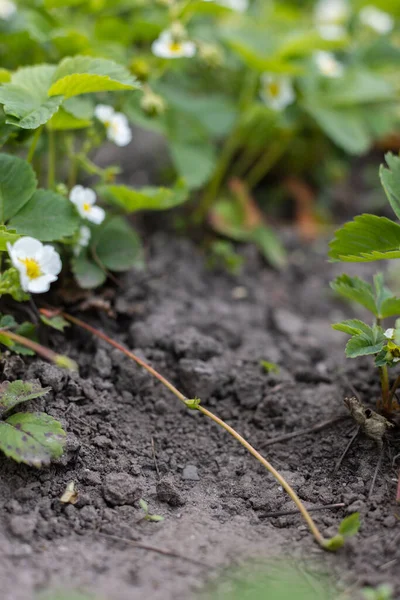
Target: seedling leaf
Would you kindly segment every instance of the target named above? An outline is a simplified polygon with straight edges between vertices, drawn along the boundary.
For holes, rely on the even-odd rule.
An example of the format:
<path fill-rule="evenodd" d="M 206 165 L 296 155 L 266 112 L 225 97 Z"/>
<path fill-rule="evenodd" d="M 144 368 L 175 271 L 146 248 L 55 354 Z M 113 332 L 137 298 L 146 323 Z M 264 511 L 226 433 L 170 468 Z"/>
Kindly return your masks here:
<path fill-rule="evenodd" d="M 144 499 L 140 498 L 139 500 L 139 504 L 142 510 L 147 514 L 148 512 L 148 505 L 146 501 Z"/>
<path fill-rule="evenodd" d="M 325 549 L 334 552 L 338 550 L 343 547 L 345 540 L 343 536 L 339 534 L 325 541 L 324 546 Z"/>
<path fill-rule="evenodd" d="M 65 328 L 70 326 L 70 323 L 63 318 L 62 316 L 58 315 L 57 315 L 53 317 L 48 317 L 44 315 L 41 315 L 41 321 L 48 326 L 49 326 L 59 331 L 63 332 Z"/>
<path fill-rule="evenodd" d="M 344 518 L 340 524 L 339 529 L 339 534 L 345 537 L 350 537 L 356 535 L 361 527 L 360 514 L 356 512 Z"/>
<path fill-rule="evenodd" d="M 275 374 L 279 373 L 279 366 L 274 363 L 265 360 L 261 360 L 260 363 L 264 370 L 268 373 L 275 373 Z"/>

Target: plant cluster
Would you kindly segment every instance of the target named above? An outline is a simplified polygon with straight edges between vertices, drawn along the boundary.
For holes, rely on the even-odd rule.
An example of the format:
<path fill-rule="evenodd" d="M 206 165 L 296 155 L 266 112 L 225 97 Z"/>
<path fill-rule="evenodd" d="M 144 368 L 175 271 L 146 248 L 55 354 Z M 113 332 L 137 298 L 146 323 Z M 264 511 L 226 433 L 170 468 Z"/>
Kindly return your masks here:
<path fill-rule="evenodd" d="M 331 284 L 334 291 L 344 297 L 361 305 L 371 313 L 371 324 L 357 319 L 351 319 L 333 325 L 334 329 L 345 332 L 351 336 L 346 346 L 346 356 L 350 358 L 371 355 L 375 357 L 375 364 L 380 372 L 382 396 L 378 406 L 389 416 L 399 408 L 395 393 L 400 383 L 400 376 L 390 385 L 389 369 L 395 368 L 400 359 L 400 298 L 394 295 L 384 283 L 383 273 L 378 273 L 371 284 L 358 277 L 351 277 L 345 274 L 336 278 Z M 364 213 L 339 229 L 330 245 L 330 256 L 333 261 L 356 262 L 368 262 L 386 259 L 400 258 L 400 225 L 388 218 Z M 390 204 L 397 218 L 400 218 L 400 157 L 387 153 L 386 158 L 387 166 L 381 165 L 380 178 Z M 384 326 L 384 319 L 398 317 L 393 325 L 388 328 Z"/>

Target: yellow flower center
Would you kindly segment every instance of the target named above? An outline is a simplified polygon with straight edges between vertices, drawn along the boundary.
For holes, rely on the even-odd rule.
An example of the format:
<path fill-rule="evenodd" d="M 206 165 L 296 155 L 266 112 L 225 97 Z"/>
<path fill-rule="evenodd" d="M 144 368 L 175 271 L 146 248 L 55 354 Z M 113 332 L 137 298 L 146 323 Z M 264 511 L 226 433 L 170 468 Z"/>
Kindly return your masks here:
<path fill-rule="evenodd" d="M 269 92 L 271 96 L 275 98 L 276 97 L 279 95 L 280 89 L 279 84 L 275 82 L 271 82 L 270 84 L 269 82 Z"/>
<path fill-rule="evenodd" d="M 31 279 L 35 279 L 41 276 L 42 272 L 40 266 L 36 260 L 31 258 L 27 258 L 25 259 L 19 259 L 20 262 L 25 265 L 27 273 L 27 276 Z"/>
<path fill-rule="evenodd" d="M 182 44 L 176 41 L 172 41 L 169 45 L 169 48 L 171 52 L 177 52 L 181 51 L 182 45 Z"/>
<path fill-rule="evenodd" d="M 88 203 L 84 203 L 83 205 L 83 209 L 85 212 L 89 212 L 91 208 L 91 205 Z"/>

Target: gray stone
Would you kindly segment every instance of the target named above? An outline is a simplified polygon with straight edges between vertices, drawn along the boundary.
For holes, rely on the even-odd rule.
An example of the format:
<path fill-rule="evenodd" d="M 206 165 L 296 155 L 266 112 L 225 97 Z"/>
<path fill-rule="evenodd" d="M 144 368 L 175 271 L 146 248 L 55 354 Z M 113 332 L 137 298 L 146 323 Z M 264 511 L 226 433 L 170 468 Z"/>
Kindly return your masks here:
<path fill-rule="evenodd" d="M 183 480 L 198 481 L 200 480 L 197 467 L 194 465 L 189 464 L 185 466 L 182 475 Z"/>
<path fill-rule="evenodd" d="M 283 308 L 274 311 L 274 319 L 276 326 L 281 333 L 291 336 L 300 334 L 303 330 L 304 326 L 304 320 L 292 312 Z"/>
<path fill-rule="evenodd" d="M 142 496 L 143 486 L 142 478 L 136 478 L 125 472 L 120 472 L 118 473 L 111 473 L 106 476 L 103 485 L 103 494 L 104 498 L 111 506 L 132 505 Z"/>
<path fill-rule="evenodd" d="M 156 488 L 157 498 L 162 502 L 164 502 L 174 507 L 181 506 L 185 504 L 185 500 L 177 490 L 171 477 L 166 476 L 160 480 L 157 484 Z"/>
<path fill-rule="evenodd" d="M 29 542 L 32 540 L 34 531 L 36 527 L 37 521 L 37 517 L 36 513 L 31 513 L 33 514 L 23 516 L 21 515 L 15 515 L 10 518 L 9 522 L 9 526 L 11 533 L 25 542 Z"/>

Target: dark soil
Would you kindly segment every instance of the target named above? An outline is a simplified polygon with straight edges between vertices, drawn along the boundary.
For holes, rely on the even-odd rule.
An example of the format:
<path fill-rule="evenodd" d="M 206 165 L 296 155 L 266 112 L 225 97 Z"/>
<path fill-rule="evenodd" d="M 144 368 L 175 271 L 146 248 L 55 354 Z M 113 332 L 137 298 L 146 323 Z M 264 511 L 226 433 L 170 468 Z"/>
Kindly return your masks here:
<path fill-rule="evenodd" d="M 293 243 L 288 269 L 280 274 L 269 270 L 251 247 L 242 249 L 247 261 L 241 276 L 207 270 L 202 253 L 189 242 L 158 234 L 149 242 L 148 271 L 124 277 L 122 291 L 112 299 L 115 318 L 102 312 L 87 312 L 85 318 L 140 354 L 176 384 L 188 397 L 201 396 L 204 405 L 232 424 L 284 474 L 308 507 L 343 502 L 346 508 L 316 512 L 314 517 L 326 536 L 335 533 L 341 518 L 355 511 L 362 512 L 362 531 L 334 556 L 319 550 L 298 514 L 272 518 L 268 514 L 292 509 L 293 505 L 274 479 L 234 440 L 200 414 L 188 411 L 156 381 L 117 351 L 77 329 L 52 336 L 53 344 L 79 362 L 80 376 L 67 374 L 40 360 L 9 357 L 3 362 L 5 378 L 37 378 L 54 389 L 44 400 L 31 402 L 62 421 L 69 434 L 64 458 L 40 472 L 0 457 L 0 575 L 2 600 L 30 600 L 39 590 L 52 588 L 83 589 L 109 600 L 163 599 L 188 600 L 224 567 L 251 559 L 262 561 L 281 554 L 315 561 L 337 577 L 342 586 L 393 583 L 400 598 L 400 525 L 395 506 L 396 472 L 390 459 L 400 450 L 394 446 L 385 455 L 371 500 L 366 499 L 379 454 L 372 440 L 357 439 L 336 475 L 332 471 L 355 427 L 346 413 L 342 398 L 351 392 L 338 374 L 342 368 L 365 401 L 373 406 L 378 394 L 377 377 L 368 360 L 346 362 L 343 357 L 344 336 L 331 330 L 330 323 L 354 315 L 353 311 L 332 296 L 327 282 L 344 268 L 326 263 L 326 243 L 305 250 Z M 266 447 L 271 438 L 312 426 L 342 414 L 347 418 L 321 431 Z M 71 480 L 80 491 L 77 505 L 62 505 L 58 500 Z M 165 516 L 163 523 L 144 522 L 137 500 L 142 497 L 149 503 L 150 512 Z M 182 556 L 166 556 L 117 538 L 153 546 Z M 279 364 L 279 374 L 262 372 L 260 359 Z M 359 273 L 372 268 L 355 265 L 345 270 Z"/>

